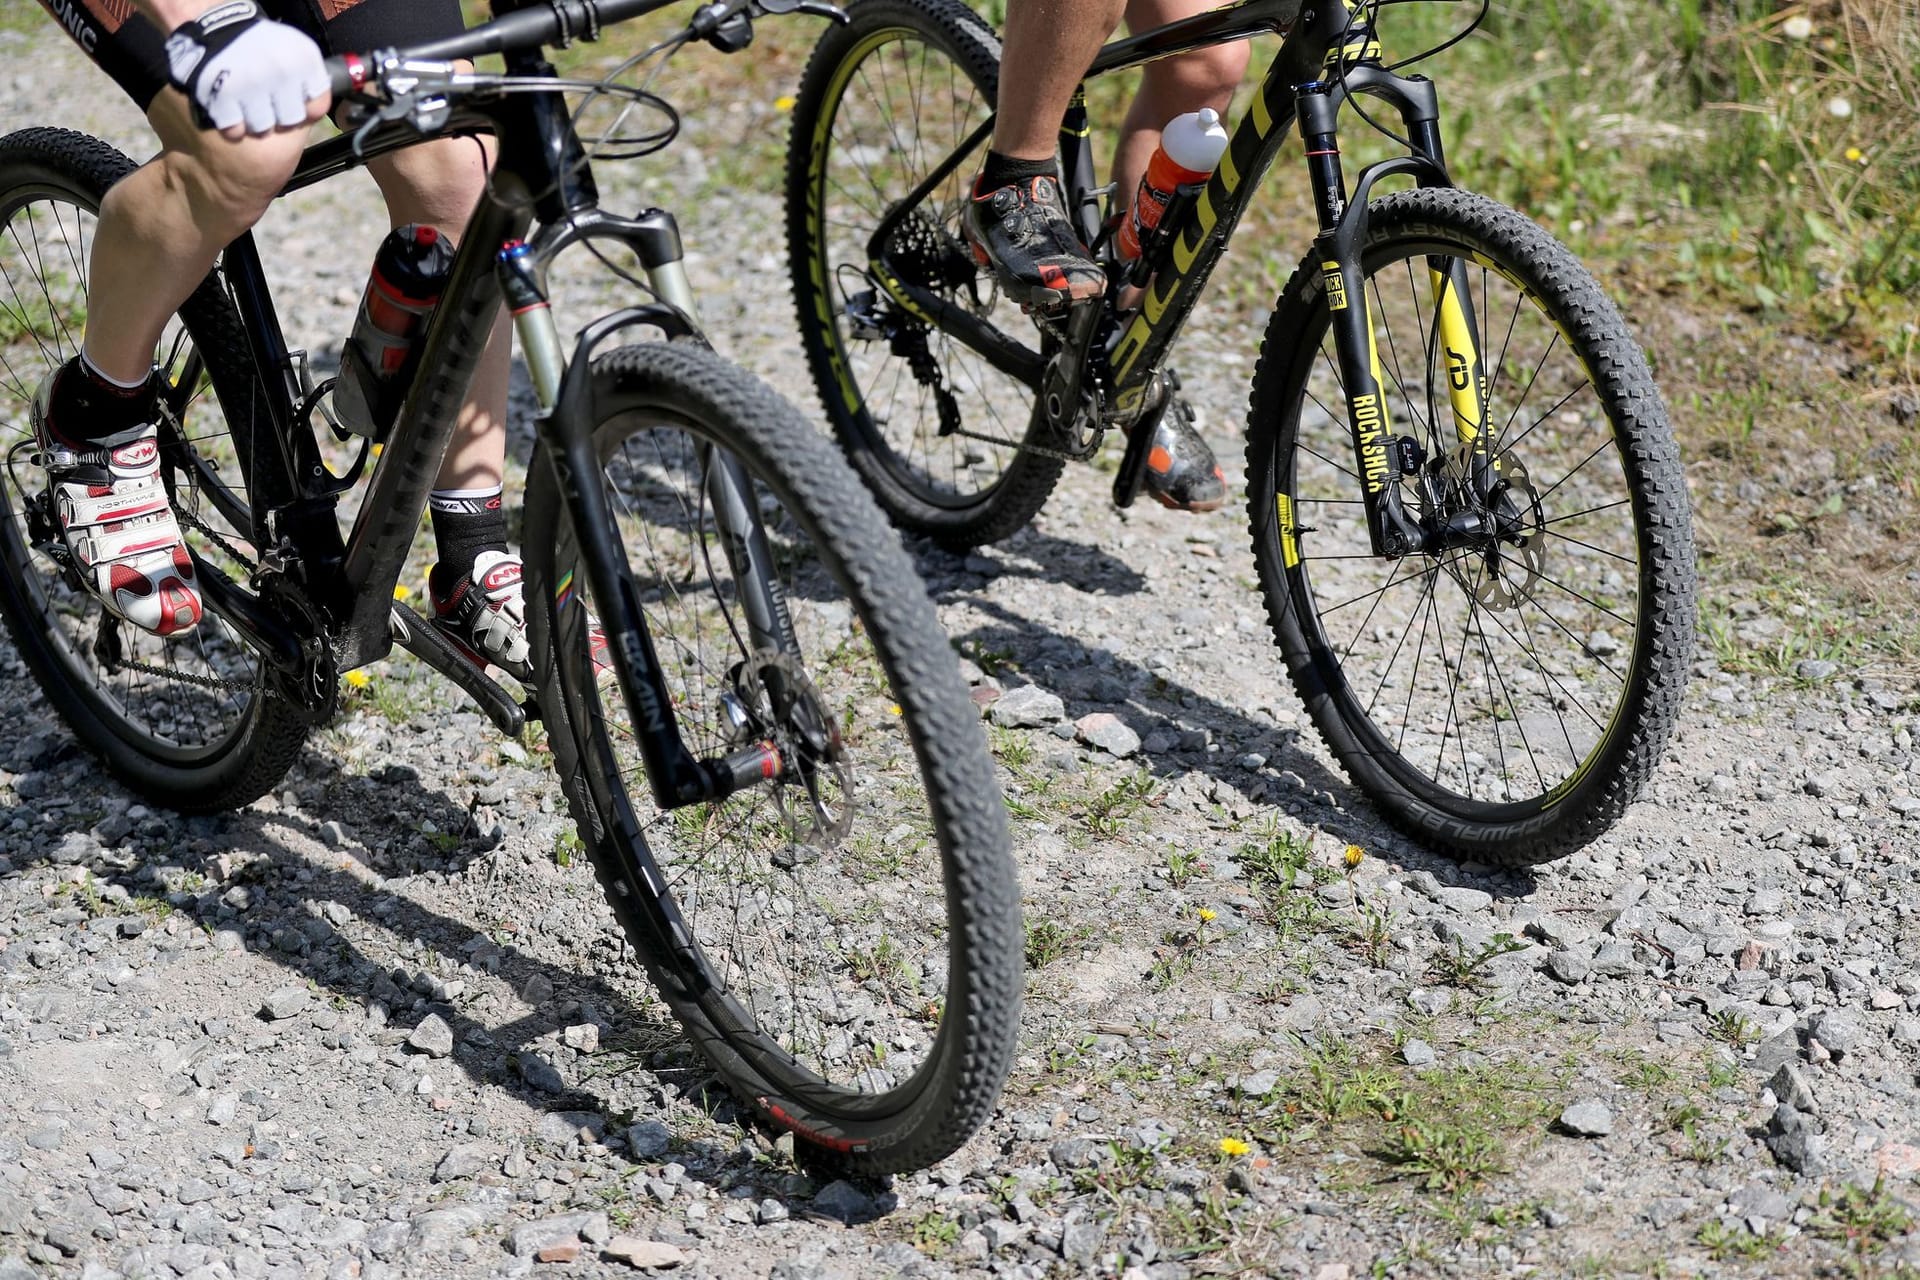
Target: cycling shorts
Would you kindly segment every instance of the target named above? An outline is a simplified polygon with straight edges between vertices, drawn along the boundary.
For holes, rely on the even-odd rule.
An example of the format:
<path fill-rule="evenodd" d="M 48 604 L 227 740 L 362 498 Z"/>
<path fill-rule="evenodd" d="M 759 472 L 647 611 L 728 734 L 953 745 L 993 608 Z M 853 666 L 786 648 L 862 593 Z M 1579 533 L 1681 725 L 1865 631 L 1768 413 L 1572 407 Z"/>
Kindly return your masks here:
<path fill-rule="evenodd" d="M 266 16 L 293 25 L 313 38 L 326 55 L 412 45 L 451 36 L 465 29 L 458 0 L 257 0 Z M 130 0 L 39 0 L 82 49 L 144 110 L 169 81 L 163 33 L 136 10 Z"/>

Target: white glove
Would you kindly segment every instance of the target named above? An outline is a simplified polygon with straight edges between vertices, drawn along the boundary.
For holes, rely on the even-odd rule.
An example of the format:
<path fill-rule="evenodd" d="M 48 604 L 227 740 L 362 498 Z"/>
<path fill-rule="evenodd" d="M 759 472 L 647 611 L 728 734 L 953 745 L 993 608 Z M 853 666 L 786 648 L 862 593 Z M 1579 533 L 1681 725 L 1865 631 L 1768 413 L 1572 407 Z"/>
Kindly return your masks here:
<path fill-rule="evenodd" d="M 200 127 L 223 130 L 242 125 L 248 134 L 264 134 L 278 127 L 295 127 L 308 123 L 308 102 L 329 94 L 330 82 L 319 47 L 305 34 L 291 26 L 265 19 L 253 0 L 229 0 L 178 26 L 166 42 L 170 82 L 187 96 Z"/>

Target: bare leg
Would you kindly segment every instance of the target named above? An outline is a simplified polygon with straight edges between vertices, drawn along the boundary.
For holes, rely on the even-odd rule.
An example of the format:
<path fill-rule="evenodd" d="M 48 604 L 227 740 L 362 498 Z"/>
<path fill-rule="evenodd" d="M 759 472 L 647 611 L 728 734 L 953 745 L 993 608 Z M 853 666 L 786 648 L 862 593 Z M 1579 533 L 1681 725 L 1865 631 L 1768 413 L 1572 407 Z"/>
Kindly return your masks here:
<path fill-rule="evenodd" d="M 392 226 L 425 222 L 458 242 L 474 206 L 484 192 L 486 167 L 493 151 L 492 139 L 448 138 L 397 152 L 368 165 L 386 200 Z M 504 471 L 511 330 L 504 310 L 498 318 L 463 408 L 435 487 L 441 489 L 484 489 L 502 484 Z"/>
<path fill-rule="evenodd" d="M 166 323 L 211 268 L 220 250 L 256 222 L 293 171 L 307 136 L 304 128 L 235 140 L 193 125 L 184 96 L 169 88 L 154 98 L 147 115 L 165 147 L 160 155 L 115 185 L 103 201 L 91 258 L 86 353 L 100 371 L 124 383 L 145 378 Z"/>
<path fill-rule="evenodd" d="M 1245 73 L 1250 53 L 1245 41 L 1214 46 L 1150 63 L 1143 70 L 1142 81 L 1123 123 L 1114 158 L 1112 177 L 1118 185 L 1116 199 L 1129 203 L 1153 153 L 1164 125 L 1177 115 L 1211 106 L 1225 117 L 1234 91 Z M 1207 0 L 1127 0 L 1126 17 L 1130 32 L 1144 31 L 1216 7 Z"/>
<path fill-rule="evenodd" d="M 1126 0 L 1011 0 L 1008 7 L 993 149 L 1003 155 L 1024 160 L 1048 160 L 1057 152 L 1059 125 L 1076 87 L 1099 49 L 1118 24 Z"/>

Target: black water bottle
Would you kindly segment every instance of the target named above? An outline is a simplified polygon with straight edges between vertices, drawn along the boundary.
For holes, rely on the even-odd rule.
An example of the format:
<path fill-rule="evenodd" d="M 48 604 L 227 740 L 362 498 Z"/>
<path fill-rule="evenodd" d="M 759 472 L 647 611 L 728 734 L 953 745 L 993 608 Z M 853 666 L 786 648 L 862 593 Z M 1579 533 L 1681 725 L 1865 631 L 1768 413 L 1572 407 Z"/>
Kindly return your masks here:
<path fill-rule="evenodd" d="M 334 415 L 345 429 L 379 441 L 391 428 L 404 401 L 419 338 L 451 272 L 454 255 L 452 244 L 432 226 L 410 223 L 389 233 L 377 252 L 350 338 L 343 352 L 340 376 L 333 393 Z"/>

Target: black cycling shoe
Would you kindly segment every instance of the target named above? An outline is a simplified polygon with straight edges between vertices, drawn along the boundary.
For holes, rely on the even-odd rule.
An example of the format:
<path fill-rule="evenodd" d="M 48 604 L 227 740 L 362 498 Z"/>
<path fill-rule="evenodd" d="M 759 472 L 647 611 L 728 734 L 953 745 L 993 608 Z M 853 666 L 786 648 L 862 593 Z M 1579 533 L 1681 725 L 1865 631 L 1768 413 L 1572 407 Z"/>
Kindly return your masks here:
<path fill-rule="evenodd" d="M 1079 238 L 1067 216 L 1056 179 L 1045 175 L 1020 180 L 990 191 L 975 190 L 962 218 L 965 235 L 979 265 L 992 268 L 1008 296 L 1034 310 L 1055 313 L 1075 302 L 1100 296 L 1106 289 L 1106 276 Z"/>
<path fill-rule="evenodd" d="M 1184 401 L 1175 398 L 1158 420 L 1143 487 L 1161 504 L 1176 511 L 1205 512 L 1219 508 L 1225 501 L 1227 489 L 1224 473 L 1207 443 L 1200 437 L 1193 424 L 1192 411 Z"/>

